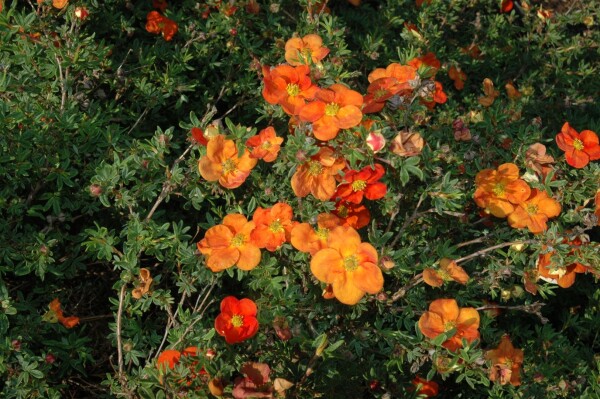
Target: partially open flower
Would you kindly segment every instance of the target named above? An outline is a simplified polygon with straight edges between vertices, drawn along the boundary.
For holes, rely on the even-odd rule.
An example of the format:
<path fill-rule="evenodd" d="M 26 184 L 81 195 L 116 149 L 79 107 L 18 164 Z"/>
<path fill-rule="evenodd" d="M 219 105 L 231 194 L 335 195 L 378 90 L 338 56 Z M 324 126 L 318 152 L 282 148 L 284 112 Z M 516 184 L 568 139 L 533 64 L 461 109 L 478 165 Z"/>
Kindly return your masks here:
<path fill-rule="evenodd" d="M 439 269 L 427 268 L 423 270 L 423 279 L 425 283 L 433 287 L 441 287 L 445 281 L 455 281 L 463 285 L 467 283 L 469 277 L 465 270 L 457 264 L 454 260 L 447 258 L 442 258 L 439 262 Z"/>
<path fill-rule="evenodd" d="M 498 381 L 502 385 L 509 383 L 514 386 L 517 386 L 521 384 L 520 377 L 520 369 L 524 359 L 523 352 L 521 349 L 516 349 L 512 344 L 508 335 L 504 335 L 498 347 L 494 350 L 487 351 L 485 355 L 486 359 L 491 361 L 492 365 L 489 371 L 489 377 L 491 381 Z"/>
<path fill-rule="evenodd" d="M 420 154 L 424 146 L 425 142 L 421 135 L 416 132 L 399 132 L 397 136 L 393 140 L 391 143 L 391 151 L 396 154 L 400 156 L 408 157 L 415 156 Z"/>
<path fill-rule="evenodd" d="M 539 143 L 533 143 L 527 150 L 525 156 L 525 162 L 527 167 L 535 171 L 536 173 L 544 178 L 552 169 L 551 165 L 555 162 L 553 156 L 546 154 L 546 148 L 543 144 Z"/>
<path fill-rule="evenodd" d="M 139 282 L 137 286 L 133 289 L 132 293 L 132 297 L 136 299 L 140 299 L 144 295 L 149 292 L 150 287 L 153 280 L 148 269 L 144 268 L 141 268 L 139 274 Z"/>

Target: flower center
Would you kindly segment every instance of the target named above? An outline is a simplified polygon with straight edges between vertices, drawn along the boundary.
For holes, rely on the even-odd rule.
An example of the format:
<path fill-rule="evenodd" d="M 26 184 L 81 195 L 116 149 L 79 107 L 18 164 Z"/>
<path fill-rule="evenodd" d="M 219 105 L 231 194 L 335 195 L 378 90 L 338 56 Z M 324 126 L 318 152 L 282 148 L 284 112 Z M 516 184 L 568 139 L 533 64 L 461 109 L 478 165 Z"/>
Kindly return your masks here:
<path fill-rule="evenodd" d="M 328 116 L 333 116 L 337 115 L 338 112 L 340 107 L 339 106 L 337 103 L 332 103 L 334 102 L 327 104 L 325 107 L 325 114 Z"/>
<path fill-rule="evenodd" d="M 315 232 L 315 233 L 319 239 L 324 240 L 326 240 L 328 236 L 329 230 L 330 229 L 324 228 L 318 228 Z"/>
<path fill-rule="evenodd" d="M 300 89 L 298 85 L 290 83 L 290 84 L 287 85 L 286 90 L 289 96 L 298 96 L 300 92 Z"/>
<path fill-rule="evenodd" d="M 340 205 L 337 209 L 338 216 L 339 216 L 342 218 L 346 218 L 348 215 L 348 208 L 343 205 Z"/>
<path fill-rule="evenodd" d="M 319 162 L 315 161 L 310 161 L 309 164 L 308 169 L 308 173 L 313 176 L 317 176 L 321 174 L 323 171 L 323 167 Z"/>
<path fill-rule="evenodd" d="M 456 323 L 453 321 L 449 321 L 444 324 L 444 332 L 450 331 L 456 327 Z"/>
<path fill-rule="evenodd" d="M 438 272 L 437 273 L 440 278 L 445 281 L 449 281 L 452 280 L 449 273 L 446 270 L 440 269 L 436 271 Z"/>
<path fill-rule="evenodd" d="M 222 163 L 223 173 L 223 174 L 227 174 L 232 172 L 236 170 L 236 166 L 237 166 L 235 161 L 231 159 L 228 159 Z"/>
<path fill-rule="evenodd" d="M 232 326 L 238 328 L 243 326 L 244 324 L 243 320 L 244 316 L 242 315 L 234 314 L 231 320 L 231 324 L 234 325 Z"/>
<path fill-rule="evenodd" d="M 374 92 L 374 99 L 377 100 L 378 100 L 383 97 L 387 94 L 387 90 L 383 89 L 379 89 Z"/>
<path fill-rule="evenodd" d="M 245 241 L 245 237 L 243 234 L 239 233 L 240 234 L 235 235 L 232 240 L 231 242 L 231 246 L 236 248 L 239 247 L 243 246 Z"/>
<path fill-rule="evenodd" d="M 352 256 L 345 257 L 343 261 L 343 265 L 345 270 L 350 272 L 354 271 L 358 268 L 359 264 L 357 257 L 354 255 L 350 255 Z"/>
<path fill-rule="evenodd" d="M 261 148 L 263 149 L 267 149 L 271 148 L 272 144 L 268 141 L 265 141 L 265 142 L 261 144 Z"/>
<path fill-rule="evenodd" d="M 310 60 L 312 60 L 312 53 L 310 48 L 306 47 L 304 47 L 301 51 L 302 58 L 303 58 L 305 62 L 308 62 Z"/>
<path fill-rule="evenodd" d="M 579 139 L 574 139 L 573 143 L 573 147 L 577 150 L 580 151 L 584 149 L 584 145 L 582 141 Z"/>
<path fill-rule="evenodd" d="M 526 206 L 526 210 L 529 215 L 534 215 L 538 213 L 538 206 L 530 204 Z"/>
<path fill-rule="evenodd" d="M 501 183 L 496 183 L 492 191 L 496 196 L 500 196 L 504 195 L 505 191 L 505 184 Z"/>
<path fill-rule="evenodd" d="M 351 186 L 354 192 L 361 191 L 365 189 L 367 185 L 366 181 L 362 180 L 357 180 L 353 182 Z"/>
<path fill-rule="evenodd" d="M 274 233 L 283 233 L 284 231 L 283 225 L 279 219 L 278 219 L 274 221 L 269 225 L 269 230 Z"/>

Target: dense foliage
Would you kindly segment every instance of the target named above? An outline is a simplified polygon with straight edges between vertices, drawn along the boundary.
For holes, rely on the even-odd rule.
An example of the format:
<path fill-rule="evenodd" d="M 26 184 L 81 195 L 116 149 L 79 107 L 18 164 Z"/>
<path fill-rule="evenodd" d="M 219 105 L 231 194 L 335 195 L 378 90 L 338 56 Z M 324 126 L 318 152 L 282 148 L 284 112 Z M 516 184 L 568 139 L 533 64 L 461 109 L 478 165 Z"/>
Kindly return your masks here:
<path fill-rule="evenodd" d="M 599 318 L 600 134 L 599 79 L 600 5 L 599 1 L 505 0 L 298 0 L 194 0 L 166 1 L 0 0 L 0 177 L 0 370 L 3 398 L 115 397 L 144 398 L 198 397 L 381 398 L 525 398 L 600 398 Z"/>

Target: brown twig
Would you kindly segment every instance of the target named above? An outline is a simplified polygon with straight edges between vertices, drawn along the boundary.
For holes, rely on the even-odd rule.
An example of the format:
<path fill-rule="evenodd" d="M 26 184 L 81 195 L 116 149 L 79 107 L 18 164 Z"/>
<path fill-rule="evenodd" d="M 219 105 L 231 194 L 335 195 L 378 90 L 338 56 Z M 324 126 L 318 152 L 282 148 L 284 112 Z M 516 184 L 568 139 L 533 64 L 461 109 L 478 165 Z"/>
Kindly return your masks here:
<path fill-rule="evenodd" d="M 126 288 L 126 284 L 123 284 L 120 291 L 119 298 L 119 304 L 116 322 L 116 331 L 117 343 L 118 359 L 119 379 L 122 379 L 124 377 L 123 372 L 123 352 L 121 330 L 122 332 L 122 317 L 124 301 L 125 294 Z"/>
<path fill-rule="evenodd" d="M 455 261 L 456 263 L 460 263 L 477 257 L 482 256 L 488 252 L 494 251 L 494 250 L 514 245 L 523 244 L 529 244 L 537 242 L 536 240 L 520 240 L 518 241 L 506 242 L 482 249 L 471 254 L 457 259 Z"/>
<path fill-rule="evenodd" d="M 407 284 L 398 290 L 393 294 L 391 298 L 388 302 L 390 304 L 405 296 L 408 291 L 413 288 L 419 284 L 423 281 L 423 275 L 424 274 L 420 273 L 416 275 L 407 283 Z"/>
<path fill-rule="evenodd" d="M 528 313 L 533 314 L 539 318 L 541 323 L 544 324 L 548 322 L 548 319 L 544 317 L 541 313 L 541 308 L 546 304 L 541 302 L 537 302 L 527 305 L 517 305 L 513 306 L 505 305 L 489 305 L 483 306 L 476 308 L 477 311 L 497 309 L 515 310 L 522 311 Z"/>
<path fill-rule="evenodd" d="M 57 62 L 59 71 L 59 75 L 61 91 L 61 103 L 60 108 L 61 116 L 64 111 L 67 96 L 66 81 L 66 80 L 68 76 L 68 66 L 65 70 L 64 76 L 63 73 L 61 62 L 58 56 L 59 55 L 55 55 L 55 58 Z"/>

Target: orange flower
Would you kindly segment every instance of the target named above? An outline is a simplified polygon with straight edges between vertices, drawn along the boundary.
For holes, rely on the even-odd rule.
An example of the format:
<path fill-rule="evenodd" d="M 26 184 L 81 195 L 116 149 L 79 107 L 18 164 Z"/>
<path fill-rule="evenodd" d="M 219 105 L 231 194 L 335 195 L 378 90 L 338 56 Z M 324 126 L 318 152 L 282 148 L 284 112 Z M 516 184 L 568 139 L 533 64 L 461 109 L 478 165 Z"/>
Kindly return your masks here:
<path fill-rule="evenodd" d="M 225 136 L 219 134 L 208 141 L 207 148 L 207 154 L 200 159 L 198 165 L 200 173 L 207 181 L 218 181 L 224 188 L 235 188 L 240 186 L 246 179 L 250 173 L 251 169 L 256 165 L 257 159 L 251 158 L 249 153 L 246 149 L 242 156 L 238 158 L 238 151 L 234 141 L 225 139 Z"/>
<path fill-rule="evenodd" d="M 594 215 L 596 216 L 597 220 L 597 225 L 600 226 L 600 190 L 599 188 L 595 196 L 595 208 Z"/>
<path fill-rule="evenodd" d="M 558 284 L 562 288 L 567 288 L 573 285 L 576 277 L 576 273 L 585 273 L 592 270 L 589 266 L 586 266 L 578 262 L 576 262 L 566 266 L 557 265 L 556 260 L 551 259 L 555 256 L 555 251 L 551 251 L 546 253 L 541 253 L 537 262 L 537 277 L 545 281 Z M 575 247 L 569 252 L 569 256 L 576 254 L 578 252 L 577 248 L 583 244 L 583 243 L 580 237 L 576 237 L 570 241 L 565 238 L 563 242 Z M 543 250 L 547 250 L 547 246 L 543 246 Z"/>
<path fill-rule="evenodd" d="M 348 129 L 356 126 L 362 121 L 362 115 L 361 108 L 363 104 L 363 97 L 357 92 L 348 88 L 341 84 L 335 84 L 326 89 L 322 89 L 317 92 L 315 96 L 315 100 L 307 104 L 300 110 L 299 117 L 303 121 L 312 123 L 313 131 L 314 136 L 318 139 L 324 141 L 330 140 L 336 137 L 340 129 Z"/>
<path fill-rule="evenodd" d="M 521 94 L 513 84 L 509 82 L 505 86 L 506 92 L 507 90 L 507 95 L 511 100 L 515 100 L 521 97 Z"/>
<path fill-rule="evenodd" d="M 147 14 L 147 19 L 146 28 L 147 32 L 155 34 L 161 34 L 166 41 L 170 41 L 177 32 L 178 30 L 178 25 L 172 20 L 164 16 L 157 11 L 152 11 Z"/>
<path fill-rule="evenodd" d="M 441 63 L 433 52 L 429 52 L 423 56 L 414 58 L 408 61 L 407 65 L 411 66 L 418 70 L 419 69 L 425 67 L 429 67 L 430 69 L 426 75 L 428 77 L 434 76 L 441 67 Z"/>
<path fill-rule="evenodd" d="M 414 88 L 416 85 L 416 81 L 418 81 L 417 68 L 409 65 L 402 65 L 398 63 L 393 63 L 384 68 L 378 68 L 372 71 L 368 76 L 368 82 L 373 83 L 377 80 L 384 78 L 396 78 L 397 84 L 401 85 L 400 89 L 403 90 L 410 88 Z"/>
<path fill-rule="evenodd" d="M 313 156 L 306 162 L 298 167 L 291 180 L 291 185 L 295 195 L 299 197 L 305 197 L 310 193 L 316 198 L 322 201 L 327 201 L 334 195 L 336 188 L 336 181 L 335 177 L 346 165 L 345 160 L 336 156 L 331 148 L 327 147 L 322 147 L 317 154 Z"/>
<path fill-rule="evenodd" d="M 291 232 L 297 222 L 292 221 L 293 213 L 292 207 L 284 203 L 276 203 L 273 207 L 264 209 L 260 207 L 255 210 L 253 217 L 253 221 L 257 227 L 251 233 L 251 240 L 260 248 L 264 248 L 272 252 L 279 248 L 285 242 L 290 242 Z"/>
<path fill-rule="evenodd" d="M 316 231 L 309 223 L 299 223 L 291 230 L 291 244 L 300 251 L 313 255 L 320 250 L 327 247 L 327 238 L 330 231 L 334 228 L 341 225 L 342 221 L 335 215 L 326 213 L 320 213 L 317 218 L 317 227 Z"/>
<path fill-rule="evenodd" d="M 233 296 L 228 296 L 222 300 L 220 307 L 221 312 L 215 320 L 215 329 L 219 335 L 224 336 L 227 343 L 230 344 L 238 343 L 253 337 L 257 333 L 259 325 L 256 318 L 257 312 L 256 304 L 252 300 L 245 298 L 239 300 Z"/>
<path fill-rule="evenodd" d="M 264 86 L 262 93 L 265 100 L 271 104 L 279 104 L 288 115 L 298 115 L 302 107 L 306 105 L 307 100 L 312 100 L 319 89 L 311 80 L 309 76 L 310 71 L 309 67 L 305 65 L 301 65 L 294 67 L 287 65 L 281 65 L 271 69 L 269 66 L 263 66 Z"/>
<path fill-rule="evenodd" d="M 520 377 L 520 369 L 524 359 L 523 350 L 514 348 L 508 335 L 503 335 L 499 346 L 493 350 L 486 351 L 485 358 L 491 361 L 492 365 L 489 371 L 489 377 L 492 382 L 498 380 L 502 386 L 508 383 L 514 386 L 518 386 L 521 384 Z"/>
<path fill-rule="evenodd" d="M 430 304 L 429 309 L 420 318 L 418 324 L 420 331 L 428 338 L 432 339 L 455 328 L 456 330 L 455 334 L 441 345 L 454 352 L 461 348 L 463 337 L 469 344 L 479 337 L 479 329 L 480 318 L 476 309 L 471 307 L 465 308 L 459 308 L 455 299 L 437 299 Z"/>
<path fill-rule="evenodd" d="M 376 200 L 384 197 L 387 191 L 387 185 L 378 181 L 385 173 L 383 166 L 375 163 L 374 168 L 368 165 L 359 171 L 351 170 L 345 172 L 343 179 L 343 183 L 339 185 L 334 196 L 347 202 L 358 204 L 362 202 L 363 196 L 370 200 Z"/>
<path fill-rule="evenodd" d="M 546 154 L 546 148 L 543 144 L 539 143 L 535 143 L 530 146 L 526 152 L 525 156 L 525 160 L 526 166 L 535 171 L 539 175 L 545 178 L 548 173 L 552 170 L 551 164 L 555 162 L 553 157 Z"/>
<path fill-rule="evenodd" d="M 364 96 L 363 101 L 364 105 L 362 111 L 364 113 L 375 113 L 381 111 L 384 107 L 387 100 L 402 90 L 410 90 L 411 86 L 408 82 L 404 83 L 400 83 L 396 78 L 390 77 L 383 77 L 372 81 L 367 90 L 367 94 Z"/>
<path fill-rule="evenodd" d="M 64 317 L 63 311 L 61 307 L 61 304 L 58 298 L 54 298 L 49 305 L 49 311 L 43 316 L 43 320 L 53 323 L 59 322 L 65 327 L 69 329 L 79 324 L 80 320 L 77 316 Z"/>
<path fill-rule="evenodd" d="M 137 287 L 133 289 L 132 294 L 133 299 L 140 299 L 144 295 L 149 292 L 150 287 L 153 280 L 148 269 L 144 268 L 141 268 L 139 274 L 139 283 Z"/>
<path fill-rule="evenodd" d="M 490 107 L 493 103 L 500 93 L 494 88 L 493 81 L 488 78 L 484 78 L 483 85 L 484 95 L 478 99 L 478 102 L 485 107 Z"/>
<path fill-rule="evenodd" d="M 447 258 L 442 258 L 439 262 L 439 269 L 425 268 L 423 272 L 423 279 L 425 283 L 433 287 L 441 287 L 445 281 L 455 281 L 463 285 L 467 283 L 469 277 L 465 270 L 457 264 L 454 260 Z"/>
<path fill-rule="evenodd" d="M 341 219 L 343 226 L 359 229 L 369 224 L 370 220 L 370 213 L 364 205 L 350 203 L 343 201 L 338 201 L 335 206 L 335 210 L 332 211 L 333 214 Z"/>
<path fill-rule="evenodd" d="M 261 159 L 266 162 L 272 162 L 276 159 L 284 138 L 276 136 L 276 133 L 273 127 L 269 126 L 259 132 L 259 134 L 247 139 L 246 146 L 252 149 L 250 156 L 252 158 Z"/>
<path fill-rule="evenodd" d="M 515 209 L 515 205 L 520 203 L 528 198 L 531 193 L 529 185 L 523 180 L 519 178 L 519 168 L 514 164 L 510 163 L 506 163 L 499 166 L 496 170 L 488 169 L 484 169 L 477 174 L 475 181 L 477 188 L 474 194 L 474 200 L 478 206 L 485 209 L 485 211 L 497 217 L 506 217 L 512 213 Z"/>
<path fill-rule="evenodd" d="M 439 385 L 434 381 L 430 381 L 423 378 L 419 376 L 416 376 L 412 383 L 417 390 L 418 395 L 424 395 L 429 398 L 438 395 L 439 391 Z"/>
<path fill-rule="evenodd" d="M 458 90 L 463 90 L 464 88 L 464 83 L 467 79 L 467 75 L 458 67 L 458 68 L 455 66 L 451 66 L 448 72 L 448 74 L 450 78 L 454 83 L 454 87 Z"/>
<path fill-rule="evenodd" d="M 157 368 L 160 370 L 166 371 L 166 369 L 173 369 L 179 362 L 182 353 L 177 350 L 168 349 L 161 352 L 157 360 Z"/>
<path fill-rule="evenodd" d="M 563 126 L 560 133 L 556 137 L 556 141 L 559 148 L 564 151 L 566 160 L 569 165 L 576 168 L 583 168 L 591 161 L 600 159 L 600 148 L 599 139 L 595 132 L 589 130 L 585 130 L 579 133 L 566 122 Z"/>
<path fill-rule="evenodd" d="M 214 272 L 219 272 L 235 265 L 242 270 L 251 270 L 259 264 L 261 259 L 261 253 L 259 248 L 251 239 L 251 234 L 255 228 L 255 223 L 248 221 L 244 215 L 238 214 L 228 214 L 223 220 L 222 224 L 214 226 L 207 230 L 204 238 L 197 245 L 199 251 L 206 256 L 206 265 Z"/>
<path fill-rule="evenodd" d="M 513 5 L 513 0 L 502 0 L 500 8 L 501 8 L 501 12 L 506 13 L 510 12 L 513 8 L 514 4 Z"/>
<path fill-rule="evenodd" d="M 53 0 L 52 4 L 54 5 L 52 6 L 58 9 L 62 9 L 63 8 L 68 4 L 68 0 Z"/>
<path fill-rule="evenodd" d="M 327 240 L 327 247 L 317 252 L 312 258 L 310 266 L 312 272 L 319 281 L 332 285 L 334 295 L 342 303 L 352 305 L 357 304 L 366 293 L 375 294 L 383 289 L 383 275 L 378 266 L 378 253 L 370 243 L 362 243 L 359 235 L 353 228 L 339 226 L 330 231 Z"/>
<path fill-rule="evenodd" d="M 323 58 L 329 54 L 329 49 L 322 46 L 322 41 L 321 37 L 315 34 L 310 34 L 300 38 L 292 38 L 287 41 L 285 45 L 285 59 L 290 65 L 295 66 L 312 63 L 316 64 L 320 62 Z"/>
<path fill-rule="evenodd" d="M 435 104 L 444 104 L 447 100 L 447 94 L 443 91 L 443 87 L 441 83 L 436 80 L 433 85 L 433 91 L 425 90 L 422 93 L 421 102 L 430 109 L 430 110 L 434 108 Z"/>
<path fill-rule="evenodd" d="M 561 210 L 561 205 L 555 200 L 549 197 L 545 191 L 540 191 L 532 188 L 530 197 L 526 200 L 519 203 L 508 217 L 509 225 L 514 228 L 523 228 L 527 227 L 529 231 L 535 234 L 545 231 L 547 227 L 546 223 L 550 218 L 558 216 Z"/>

